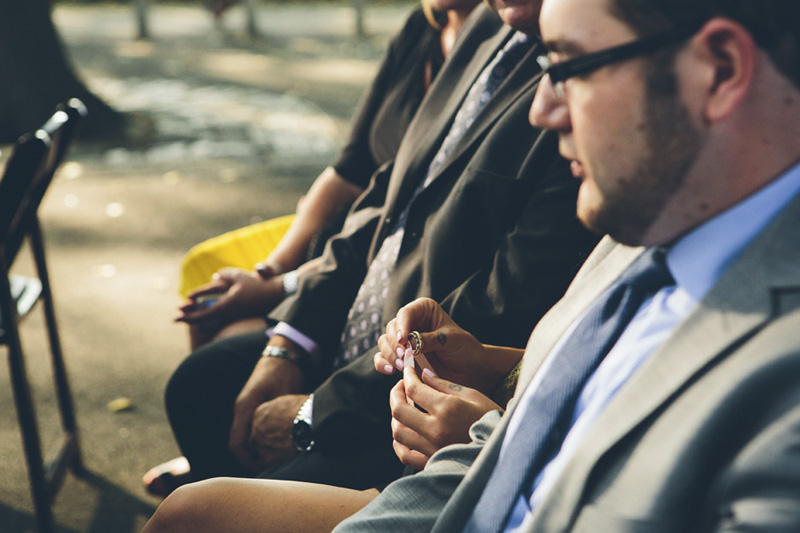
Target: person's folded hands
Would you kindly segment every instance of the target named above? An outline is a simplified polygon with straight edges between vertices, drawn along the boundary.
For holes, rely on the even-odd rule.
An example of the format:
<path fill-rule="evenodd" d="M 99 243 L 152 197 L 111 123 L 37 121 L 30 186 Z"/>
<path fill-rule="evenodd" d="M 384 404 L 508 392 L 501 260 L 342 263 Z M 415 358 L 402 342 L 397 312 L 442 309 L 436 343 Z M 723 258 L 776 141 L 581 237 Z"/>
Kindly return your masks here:
<path fill-rule="evenodd" d="M 422 380 L 415 371 L 412 358 L 409 354 L 402 378 L 390 392 L 390 405 L 392 416 L 393 447 L 401 462 L 416 469 L 422 469 L 432 454 L 445 446 L 456 443 L 469 442 L 468 431 L 471 425 L 490 410 L 503 410 L 490 399 L 478 391 L 435 376 L 431 370 L 427 369 L 422 371 Z"/>
<path fill-rule="evenodd" d="M 284 296 L 282 281 L 279 276 L 266 279 L 256 272 L 235 268 L 225 268 L 216 273 L 211 282 L 190 293 L 186 302 L 178 308 L 181 313 L 175 320 L 192 324 L 206 322 L 229 323 L 240 319 L 267 315 Z"/>
<path fill-rule="evenodd" d="M 493 366 L 487 363 L 487 347 L 481 343 L 472 335 L 460 327 L 453 320 L 434 299 L 420 298 L 401 308 L 394 319 L 387 324 L 386 333 L 380 337 L 378 345 L 380 352 L 373 357 L 376 371 L 386 374 L 391 374 L 404 368 L 403 360 L 406 354 L 414 354 L 417 348 L 411 334 L 416 331 L 420 337 L 422 346 L 419 352 L 425 358 L 417 357 L 417 366 L 421 369 L 429 366 L 437 376 L 456 383 L 460 383 L 488 393 L 495 387 L 501 375 Z"/>

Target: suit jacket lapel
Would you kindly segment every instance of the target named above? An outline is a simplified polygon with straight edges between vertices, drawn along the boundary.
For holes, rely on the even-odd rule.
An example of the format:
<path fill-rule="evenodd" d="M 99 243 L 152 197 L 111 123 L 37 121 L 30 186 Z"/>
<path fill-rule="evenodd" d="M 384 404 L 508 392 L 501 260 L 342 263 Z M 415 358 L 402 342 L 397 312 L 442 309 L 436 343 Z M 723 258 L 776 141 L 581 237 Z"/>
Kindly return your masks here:
<path fill-rule="evenodd" d="M 443 166 L 442 171 L 449 164 L 454 161 L 481 137 L 513 103 L 527 94 L 532 94 L 532 89 L 538 82 L 541 77 L 541 70 L 535 58 L 541 53 L 542 47 L 537 42 L 504 81 L 478 116 L 469 130 L 459 142 L 456 148 L 451 152 L 447 163 Z"/>
<path fill-rule="evenodd" d="M 587 260 L 563 297 L 537 324 L 526 348 L 514 398 L 509 407 L 513 407 L 521 394 L 525 390 L 543 362 L 566 331 L 600 295 L 636 258 L 644 248 L 632 248 L 620 245 L 606 236 L 598 245 Z"/>
<path fill-rule="evenodd" d="M 800 197 L 796 199 L 742 254 L 727 271 L 693 312 L 662 347 L 658 349 L 617 393 L 584 438 L 582 444 L 543 503 L 538 518 L 550 524 L 570 524 L 580 507 L 582 493 L 592 468 L 606 452 L 662 406 L 697 374 L 716 364 L 750 336 L 758 332 L 780 310 L 780 299 L 784 289 L 798 290 L 797 268 L 800 263 L 800 249 L 793 238 L 800 223 Z M 559 502 L 549 506 L 548 501 Z M 764 257 L 772 258 L 767 264 Z"/>
<path fill-rule="evenodd" d="M 498 16 L 486 6 L 477 7 L 462 30 L 458 43 L 451 52 L 439 74 L 434 81 L 404 136 L 395 159 L 393 178 L 390 182 L 386 201 L 393 215 L 405 206 L 405 202 L 397 199 L 408 200 L 427 170 L 427 166 L 439 148 L 453 118 L 466 94 L 485 65 L 510 32 L 508 28 L 503 26 Z M 410 175 L 419 179 L 407 179 Z"/>

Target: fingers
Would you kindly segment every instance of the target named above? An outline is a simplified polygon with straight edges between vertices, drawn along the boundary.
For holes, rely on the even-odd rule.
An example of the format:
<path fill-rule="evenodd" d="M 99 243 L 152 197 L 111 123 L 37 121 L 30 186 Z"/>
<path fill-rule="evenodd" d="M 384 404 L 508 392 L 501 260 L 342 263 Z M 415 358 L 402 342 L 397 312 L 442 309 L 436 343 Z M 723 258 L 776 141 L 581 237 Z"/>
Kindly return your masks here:
<path fill-rule="evenodd" d="M 403 381 L 399 381 L 390 391 L 390 407 L 393 419 L 392 422 L 393 434 L 395 426 L 409 429 L 409 431 L 418 435 L 424 429 L 428 423 L 428 415 L 415 407 L 406 394 L 405 387 Z M 411 436 L 406 433 L 405 437 L 401 437 L 401 441 L 408 445 L 408 440 Z M 396 434 L 394 438 L 398 438 Z"/>
<path fill-rule="evenodd" d="M 227 297 L 228 293 L 208 293 L 211 294 L 218 294 L 220 297 L 210 297 L 206 300 L 205 295 L 198 295 L 195 300 L 188 302 L 180 307 L 179 310 L 182 314 L 175 319 L 176 322 L 196 323 L 210 320 L 224 311 L 228 304 Z"/>
<path fill-rule="evenodd" d="M 374 355 L 374 365 L 377 372 L 387 375 L 392 375 L 395 371 L 395 367 L 385 358 L 384 358 L 382 353 L 379 352 Z"/>
<path fill-rule="evenodd" d="M 437 376 L 424 372 L 421 380 L 427 385 L 436 390 L 444 394 L 455 396 L 473 405 L 473 409 L 478 410 L 483 413 L 493 410 L 503 410 L 503 408 L 478 390 L 468 387 L 440 378 Z"/>
<path fill-rule="evenodd" d="M 376 371 L 389 375 L 395 371 L 389 367 L 402 371 L 406 365 L 404 360 L 409 352 L 413 354 L 417 342 L 411 343 L 410 332 L 418 332 L 422 344 L 420 353 L 427 353 L 432 351 L 442 344 L 443 332 L 433 330 L 439 322 L 448 317 L 434 300 L 427 298 L 420 298 L 401 308 L 396 317 L 387 323 L 386 332 L 379 340 L 378 345 L 381 354 L 374 357 Z M 419 358 L 423 367 L 430 367 L 425 358 Z"/>
<path fill-rule="evenodd" d="M 245 416 L 239 409 L 236 410 L 229 438 L 229 449 L 239 463 L 249 470 L 256 471 L 258 466 L 250 450 L 249 444 L 249 440 L 252 412 Z"/>
<path fill-rule="evenodd" d="M 393 441 L 393 448 L 397 456 L 404 465 L 414 468 L 418 470 L 422 470 L 428 461 L 429 457 L 419 451 L 413 450 L 402 444 L 396 441 Z"/>
<path fill-rule="evenodd" d="M 411 450 L 417 451 L 427 456 L 432 455 L 438 448 L 431 440 L 398 421 L 394 418 L 391 424 L 393 439 L 404 446 Z"/>
<path fill-rule="evenodd" d="M 441 393 L 421 381 L 412 365 L 407 364 L 403 374 L 403 381 L 405 393 L 410 402 L 415 403 L 427 411 L 431 412 L 441 397 Z M 408 356 L 409 362 L 414 360 L 411 356 Z"/>
<path fill-rule="evenodd" d="M 406 396 L 403 380 L 399 380 L 391 389 L 389 395 L 389 404 L 394 418 L 395 412 L 399 407 L 408 405 L 408 400 Z"/>
<path fill-rule="evenodd" d="M 400 309 L 397 314 L 393 322 L 394 329 L 391 338 L 395 340 L 398 345 L 402 345 L 404 349 L 409 341 L 409 333 L 412 331 L 418 331 L 422 334 L 429 329 L 428 320 L 426 320 L 429 315 L 429 308 L 433 300 L 423 299 L 418 299 Z M 425 340 L 423 336 L 423 344 Z"/>
<path fill-rule="evenodd" d="M 378 341 L 378 348 L 381 351 L 374 356 L 374 362 L 376 370 L 381 373 L 388 375 L 393 374 L 395 370 L 396 356 L 393 350 L 394 350 L 393 344 L 389 339 L 388 334 L 383 334 Z"/>
<path fill-rule="evenodd" d="M 187 301 L 180 305 L 178 309 L 181 314 L 174 320 L 178 322 L 195 323 L 207 319 L 219 310 L 215 308 L 218 304 L 220 299 L 225 295 L 231 285 L 220 278 L 195 290 L 188 294 Z"/>
<path fill-rule="evenodd" d="M 197 297 L 209 294 L 223 292 L 229 288 L 230 284 L 224 279 L 220 277 L 215 277 L 212 281 L 196 289 L 188 294 L 187 297 L 190 302 L 194 301 Z"/>
<path fill-rule="evenodd" d="M 243 273 L 247 273 L 248 271 L 235 267 L 224 267 L 212 276 L 212 280 L 218 280 L 230 283 L 234 282 L 237 276 Z"/>
<path fill-rule="evenodd" d="M 465 391 L 470 391 L 471 389 L 439 377 L 431 372 L 423 372 L 422 379 L 423 383 L 442 393 L 457 396 L 464 396 Z"/>

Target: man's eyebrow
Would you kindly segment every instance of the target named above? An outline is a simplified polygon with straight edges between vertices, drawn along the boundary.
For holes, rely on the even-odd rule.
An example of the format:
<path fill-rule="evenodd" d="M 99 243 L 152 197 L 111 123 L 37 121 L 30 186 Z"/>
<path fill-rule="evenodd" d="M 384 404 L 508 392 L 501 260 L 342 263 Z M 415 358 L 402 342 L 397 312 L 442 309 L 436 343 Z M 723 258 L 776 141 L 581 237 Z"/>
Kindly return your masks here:
<path fill-rule="evenodd" d="M 583 46 L 573 40 L 563 39 L 551 39 L 542 41 L 547 50 L 551 52 L 568 55 L 580 55 L 586 52 Z"/>

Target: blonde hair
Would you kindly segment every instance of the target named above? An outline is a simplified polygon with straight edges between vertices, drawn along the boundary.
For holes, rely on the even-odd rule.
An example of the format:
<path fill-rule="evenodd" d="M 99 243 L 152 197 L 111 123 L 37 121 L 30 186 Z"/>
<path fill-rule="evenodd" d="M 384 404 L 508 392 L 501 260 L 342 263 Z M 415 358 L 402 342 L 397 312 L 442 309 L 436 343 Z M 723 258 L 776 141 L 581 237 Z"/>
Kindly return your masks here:
<path fill-rule="evenodd" d="M 432 27 L 438 31 L 440 31 L 443 29 L 441 24 L 437 20 L 433 9 L 430 3 L 430 0 L 421 0 L 421 6 L 424 14 L 426 18 Z"/>

